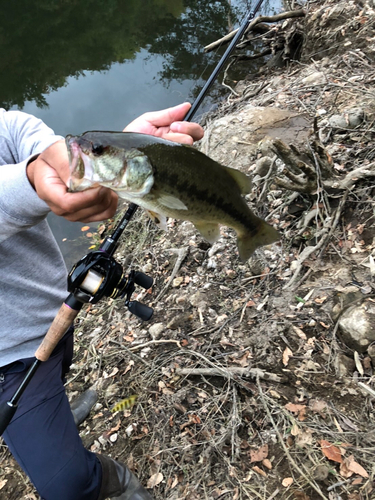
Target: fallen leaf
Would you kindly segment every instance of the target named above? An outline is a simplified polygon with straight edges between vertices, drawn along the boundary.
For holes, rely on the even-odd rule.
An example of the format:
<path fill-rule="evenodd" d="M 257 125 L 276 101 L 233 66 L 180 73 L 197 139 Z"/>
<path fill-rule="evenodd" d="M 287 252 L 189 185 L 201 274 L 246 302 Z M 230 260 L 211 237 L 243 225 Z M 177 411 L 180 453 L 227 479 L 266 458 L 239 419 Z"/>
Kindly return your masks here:
<path fill-rule="evenodd" d="M 264 477 L 268 477 L 267 476 L 266 472 L 261 469 L 261 468 L 257 466 L 253 466 L 255 467 L 252 467 L 252 471 L 253 470 L 260 475 Z"/>
<path fill-rule="evenodd" d="M 325 297 L 318 298 L 318 297 L 314 299 L 315 303 L 320 304 L 324 303 L 327 298 L 327 296 L 323 296 Z"/>
<path fill-rule="evenodd" d="M 283 479 L 282 484 L 284 487 L 288 487 L 293 483 L 293 479 L 292 477 L 288 477 Z"/>
<path fill-rule="evenodd" d="M 268 445 L 266 444 L 255 450 L 250 450 L 249 454 L 250 456 L 250 461 L 251 463 L 256 462 L 260 462 L 267 458 L 268 454 Z"/>
<path fill-rule="evenodd" d="M 90 229 L 90 226 L 83 226 L 81 229 L 82 232 L 84 232 Z"/>
<path fill-rule="evenodd" d="M 337 447 L 325 440 L 321 440 L 319 443 L 322 449 L 323 454 L 330 460 L 335 462 L 342 463 L 343 459 L 340 451 L 338 447 Z"/>
<path fill-rule="evenodd" d="M 299 490 L 297 490 L 293 492 L 295 500 L 310 500 L 310 497 L 306 495 L 303 491 Z"/>
<path fill-rule="evenodd" d="M 350 456 L 344 460 L 344 463 L 348 470 L 354 473 L 359 475 L 364 478 L 368 478 L 369 476 L 366 470 L 358 463 L 354 460 L 354 456 L 352 455 Z"/>
<path fill-rule="evenodd" d="M 263 461 L 262 459 L 262 463 L 267 469 L 272 470 L 272 464 L 270 460 L 266 458 Z"/>
<path fill-rule="evenodd" d="M 284 367 L 285 366 L 287 366 L 289 362 L 289 360 L 293 355 L 293 353 L 289 347 L 286 347 L 283 353 L 282 359 Z"/>
<path fill-rule="evenodd" d="M 300 413 L 301 411 L 305 411 L 306 407 L 306 405 L 290 403 L 289 403 L 285 405 L 285 407 L 286 409 L 293 413 Z"/>
<path fill-rule="evenodd" d="M 9 479 L 4 479 L 0 481 L 0 490 L 4 487 L 8 480 Z"/>
<path fill-rule="evenodd" d="M 162 482 L 164 478 L 162 473 L 155 473 L 157 474 L 153 474 L 149 479 L 147 483 L 147 488 L 153 488 Z"/>

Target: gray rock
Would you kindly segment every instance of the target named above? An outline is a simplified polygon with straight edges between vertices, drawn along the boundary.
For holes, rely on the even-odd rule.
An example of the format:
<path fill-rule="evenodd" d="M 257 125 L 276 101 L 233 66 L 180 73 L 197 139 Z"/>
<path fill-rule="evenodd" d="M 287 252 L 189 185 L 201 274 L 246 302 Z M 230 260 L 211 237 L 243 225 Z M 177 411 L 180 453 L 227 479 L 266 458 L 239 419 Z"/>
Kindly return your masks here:
<path fill-rule="evenodd" d="M 354 360 L 348 357 L 341 353 L 338 353 L 335 359 L 335 366 L 336 374 L 340 377 L 345 377 L 352 376 L 355 369 L 355 364 Z"/>
<path fill-rule="evenodd" d="M 162 336 L 162 334 L 165 329 L 165 327 L 163 323 L 154 323 L 156 324 L 151 325 L 148 331 L 153 340 L 157 340 L 158 339 Z"/>
<path fill-rule="evenodd" d="M 349 347 L 361 353 L 365 352 L 370 344 L 375 341 L 375 303 L 365 300 L 363 303 L 355 305 L 346 309 L 342 314 L 339 320 L 339 330 L 342 341 Z"/>

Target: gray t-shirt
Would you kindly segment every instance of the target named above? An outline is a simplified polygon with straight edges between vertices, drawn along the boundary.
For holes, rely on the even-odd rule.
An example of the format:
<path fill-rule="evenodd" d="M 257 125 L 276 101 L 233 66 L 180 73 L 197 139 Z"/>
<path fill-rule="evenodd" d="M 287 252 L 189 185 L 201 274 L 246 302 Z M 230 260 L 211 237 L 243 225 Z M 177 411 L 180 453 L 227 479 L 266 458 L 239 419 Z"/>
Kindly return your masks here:
<path fill-rule="evenodd" d="M 0 367 L 19 359 L 33 356 L 67 294 L 66 285 L 66 270 L 61 253 L 45 219 L 50 209 L 37 195 L 26 177 L 26 166 L 31 157 L 39 153 L 61 138 L 41 121 L 30 115 L 16 111 L 6 111 L 0 108 Z"/>

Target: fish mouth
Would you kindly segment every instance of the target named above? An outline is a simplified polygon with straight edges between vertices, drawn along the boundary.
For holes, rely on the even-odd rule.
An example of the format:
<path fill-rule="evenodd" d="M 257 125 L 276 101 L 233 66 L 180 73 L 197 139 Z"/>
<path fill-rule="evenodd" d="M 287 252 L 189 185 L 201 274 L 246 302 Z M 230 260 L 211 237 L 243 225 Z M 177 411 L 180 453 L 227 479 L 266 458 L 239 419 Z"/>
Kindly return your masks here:
<path fill-rule="evenodd" d="M 94 174 L 88 154 L 84 153 L 77 137 L 68 135 L 65 140 L 68 153 L 70 172 L 70 177 L 67 183 L 68 191 L 80 191 L 86 189 L 93 184 L 93 174 Z"/>

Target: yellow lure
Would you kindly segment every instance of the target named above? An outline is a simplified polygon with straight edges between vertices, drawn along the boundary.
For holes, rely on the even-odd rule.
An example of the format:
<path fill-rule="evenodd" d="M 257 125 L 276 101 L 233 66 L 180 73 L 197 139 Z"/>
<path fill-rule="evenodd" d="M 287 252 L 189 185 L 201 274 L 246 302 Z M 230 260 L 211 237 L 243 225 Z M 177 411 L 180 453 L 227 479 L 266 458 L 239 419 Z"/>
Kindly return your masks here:
<path fill-rule="evenodd" d="M 123 410 L 127 409 L 131 409 L 134 405 L 139 396 L 136 395 L 132 395 L 122 400 L 117 403 L 111 408 L 111 412 L 123 411 Z"/>

